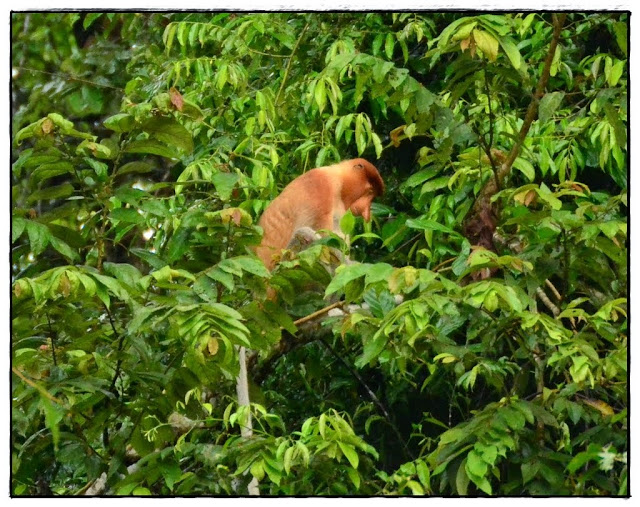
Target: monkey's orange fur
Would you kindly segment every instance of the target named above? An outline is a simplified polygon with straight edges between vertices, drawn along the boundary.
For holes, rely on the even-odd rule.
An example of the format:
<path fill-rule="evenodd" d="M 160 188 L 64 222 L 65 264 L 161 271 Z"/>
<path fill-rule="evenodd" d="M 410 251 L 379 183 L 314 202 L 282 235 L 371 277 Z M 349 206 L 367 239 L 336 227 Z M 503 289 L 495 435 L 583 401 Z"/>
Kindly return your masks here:
<path fill-rule="evenodd" d="M 275 263 L 275 258 L 289 243 L 295 231 L 302 227 L 309 227 L 315 230 L 326 229 L 339 232 L 339 221 L 349 208 L 354 215 L 363 217 L 366 221 L 370 221 L 370 206 L 374 198 L 384 192 L 384 183 L 377 169 L 369 162 L 361 158 L 345 161 L 329 166 L 313 169 L 294 179 L 266 209 L 259 222 L 264 231 L 263 240 L 255 251 L 270 271 Z"/>

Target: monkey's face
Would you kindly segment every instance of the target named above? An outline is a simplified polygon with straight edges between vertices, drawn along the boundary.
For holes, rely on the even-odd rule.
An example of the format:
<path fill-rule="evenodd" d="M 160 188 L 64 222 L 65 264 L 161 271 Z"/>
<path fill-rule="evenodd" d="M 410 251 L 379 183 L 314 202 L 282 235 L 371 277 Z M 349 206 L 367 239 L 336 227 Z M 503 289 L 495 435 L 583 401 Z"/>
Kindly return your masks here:
<path fill-rule="evenodd" d="M 362 216 L 366 222 L 370 221 L 371 212 L 370 210 L 371 204 L 375 196 L 375 193 L 372 188 L 368 188 L 364 195 L 363 195 L 354 202 L 353 202 L 349 208 L 355 216 Z"/>

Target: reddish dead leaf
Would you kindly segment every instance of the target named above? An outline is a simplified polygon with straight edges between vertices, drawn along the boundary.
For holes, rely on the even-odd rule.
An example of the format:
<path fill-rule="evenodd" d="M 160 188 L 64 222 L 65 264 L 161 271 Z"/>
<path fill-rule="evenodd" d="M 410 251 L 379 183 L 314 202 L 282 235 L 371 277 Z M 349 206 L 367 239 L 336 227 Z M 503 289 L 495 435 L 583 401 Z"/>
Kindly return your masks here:
<path fill-rule="evenodd" d="M 514 200 L 527 207 L 533 202 L 534 202 L 537 196 L 537 192 L 531 188 L 530 190 L 526 190 L 518 193 L 513 196 Z"/>
<path fill-rule="evenodd" d="M 171 87 L 169 91 L 170 97 L 171 102 L 178 111 L 182 111 L 183 110 L 184 100 L 182 96 L 178 90 L 174 87 Z"/>
<path fill-rule="evenodd" d="M 396 147 L 400 146 L 400 141 L 399 136 L 403 134 L 405 129 L 406 125 L 401 126 L 394 129 L 390 132 L 390 137 L 392 144 Z"/>
<path fill-rule="evenodd" d="M 529 191 L 525 197 L 524 204 L 526 206 L 528 206 L 534 201 L 538 194 L 532 189 L 533 190 L 529 190 Z"/>
<path fill-rule="evenodd" d="M 468 49 L 471 43 L 471 39 L 470 37 L 462 40 L 461 39 L 460 46 L 462 52 L 463 52 L 467 49 Z"/>
<path fill-rule="evenodd" d="M 233 210 L 232 219 L 235 225 L 238 226 L 241 224 L 242 215 L 238 209 Z"/>

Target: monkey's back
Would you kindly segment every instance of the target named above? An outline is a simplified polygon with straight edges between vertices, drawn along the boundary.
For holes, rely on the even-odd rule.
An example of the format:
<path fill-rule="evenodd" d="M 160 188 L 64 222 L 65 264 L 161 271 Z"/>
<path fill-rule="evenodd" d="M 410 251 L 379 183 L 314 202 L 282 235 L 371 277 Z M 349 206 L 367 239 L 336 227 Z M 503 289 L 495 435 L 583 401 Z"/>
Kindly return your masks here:
<path fill-rule="evenodd" d="M 271 257 L 279 253 L 282 249 L 286 248 L 296 229 L 307 226 L 315 230 L 332 227 L 332 219 L 331 215 L 334 205 L 332 197 L 335 193 L 334 184 L 331 177 L 331 167 L 323 167 L 310 170 L 298 177 L 288 184 L 278 197 L 274 199 L 264 212 L 258 223 L 264 230 L 263 242 L 256 250 L 257 255 L 266 263 L 269 269 L 272 265 Z"/>

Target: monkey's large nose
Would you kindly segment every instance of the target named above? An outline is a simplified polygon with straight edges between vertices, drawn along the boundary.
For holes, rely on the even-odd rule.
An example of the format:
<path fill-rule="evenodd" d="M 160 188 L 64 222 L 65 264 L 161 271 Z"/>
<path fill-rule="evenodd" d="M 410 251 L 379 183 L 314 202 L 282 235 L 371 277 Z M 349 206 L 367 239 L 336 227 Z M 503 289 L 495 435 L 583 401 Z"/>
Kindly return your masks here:
<path fill-rule="evenodd" d="M 367 207 L 366 208 L 362 210 L 362 216 L 366 222 L 370 221 L 370 209 L 371 208 Z"/>

